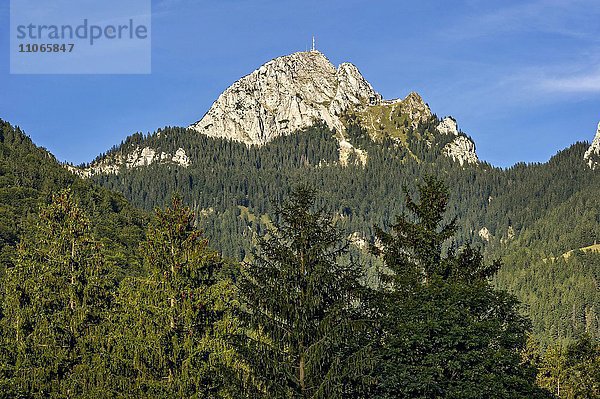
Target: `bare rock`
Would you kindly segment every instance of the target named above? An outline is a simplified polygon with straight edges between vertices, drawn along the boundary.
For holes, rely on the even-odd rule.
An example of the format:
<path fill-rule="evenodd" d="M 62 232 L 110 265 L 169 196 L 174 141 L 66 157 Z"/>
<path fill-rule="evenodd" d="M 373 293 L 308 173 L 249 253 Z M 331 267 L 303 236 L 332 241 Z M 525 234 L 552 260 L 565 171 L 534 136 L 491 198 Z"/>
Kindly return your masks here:
<path fill-rule="evenodd" d="M 589 167 L 593 170 L 597 168 L 600 163 L 600 124 L 599 122 L 595 137 L 592 143 L 585 153 L 584 155 L 584 159 Z"/>
<path fill-rule="evenodd" d="M 354 65 L 347 63 L 341 64 L 337 70 L 324 55 L 317 51 L 295 53 L 274 59 L 236 82 L 221 94 L 201 120 L 189 127 L 208 136 L 226 138 L 250 144 L 262 145 L 276 138 L 313 125 L 319 121 L 323 121 L 331 128 L 341 133 L 344 129 L 340 117 L 347 109 L 360 107 L 381 102 L 381 97 L 364 78 Z"/>

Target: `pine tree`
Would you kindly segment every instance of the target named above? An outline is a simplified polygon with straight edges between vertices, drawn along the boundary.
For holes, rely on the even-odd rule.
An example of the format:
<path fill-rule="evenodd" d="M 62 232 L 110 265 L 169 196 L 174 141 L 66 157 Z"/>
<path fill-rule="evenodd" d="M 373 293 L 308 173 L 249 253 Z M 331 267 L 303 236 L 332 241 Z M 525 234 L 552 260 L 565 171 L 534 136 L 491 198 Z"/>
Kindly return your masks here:
<path fill-rule="evenodd" d="M 407 193 L 407 209 L 413 214 L 400 216 L 389 233 L 377 229 L 378 244 L 373 251 L 382 257 L 387 268 L 381 277 L 383 283 L 380 301 L 381 323 L 380 366 L 378 373 L 380 380 L 380 397 L 387 398 L 533 398 L 543 394 L 534 385 L 535 375 L 531 369 L 521 364 L 520 352 L 525 343 L 528 321 L 519 314 L 516 301 L 512 296 L 492 288 L 488 280 L 500 266 L 497 262 L 485 267 L 481 253 L 467 245 L 459 254 L 447 241 L 454 235 L 455 220 L 444 224 L 444 216 L 450 196 L 441 181 L 428 176 L 424 183 L 418 186 L 419 202 L 415 202 Z"/>
<path fill-rule="evenodd" d="M 96 388 L 96 382 L 102 373 L 98 363 L 97 343 L 101 335 L 106 313 L 111 304 L 111 294 L 112 280 L 103 259 L 100 246 L 91 235 L 87 217 L 72 198 L 70 192 L 64 191 L 53 197 L 53 202 L 42 210 L 37 225 L 20 243 L 14 266 L 7 270 L 4 304 L 5 317 L 2 321 L 7 347 L 3 354 L 8 358 L 3 362 L 10 379 L 2 390 L 12 396 L 57 396 L 72 397 L 92 393 Z"/>
<path fill-rule="evenodd" d="M 368 364 L 368 350 L 358 348 L 357 341 L 364 326 L 358 321 L 362 289 L 359 284 L 359 272 L 355 264 L 346 258 L 349 245 L 324 212 L 315 209 L 315 191 L 307 187 L 298 187 L 280 208 L 273 229 L 260 237 L 252 259 L 244 268 L 243 277 L 239 285 L 240 298 L 246 311 L 243 319 L 249 330 L 244 349 L 259 390 L 265 397 L 286 398 L 324 398 L 359 397 L 360 382 L 356 378 Z"/>
<path fill-rule="evenodd" d="M 117 322 L 120 330 L 114 337 L 114 358 L 123 360 L 114 366 L 115 388 L 121 395 L 133 392 L 133 396 L 169 397 L 176 398 L 182 397 L 197 398 L 227 396 L 228 388 L 223 379 L 228 366 L 235 366 L 235 353 L 226 341 L 227 335 L 235 330 L 236 324 L 230 315 L 233 305 L 231 280 L 224 275 L 224 264 L 219 255 L 208 247 L 208 242 L 195 227 L 195 214 L 183 204 L 179 196 L 174 196 L 170 207 L 164 210 L 157 209 L 155 219 L 148 229 L 146 240 L 141 246 L 147 276 L 126 278 L 122 284 L 119 298 L 122 314 Z"/>

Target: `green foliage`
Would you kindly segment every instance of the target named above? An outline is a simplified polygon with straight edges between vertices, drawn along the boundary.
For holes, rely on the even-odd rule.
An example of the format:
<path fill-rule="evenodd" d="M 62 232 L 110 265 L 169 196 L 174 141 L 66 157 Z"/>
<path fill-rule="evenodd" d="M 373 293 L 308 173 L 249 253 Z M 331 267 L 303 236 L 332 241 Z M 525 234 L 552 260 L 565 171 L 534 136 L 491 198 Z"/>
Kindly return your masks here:
<path fill-rule="evenodd" d="M 69 191 L 56 195 L 50 205 L 42 210 L 39 221 L 32 232 L 20 245 L 14 266 L 9 268 L 5 277 L 4 316 L 2 323 L 4 333 L 3 372 L 7 380 L 2 381 L 2 390 L 14 397 L 25 396 L 78 396 L 90 391 L 90 387 L 103 371 L 101 367 L 97 367 L 97 353 L 90 350 L 102 336 L 102 324 L 111 305 L 111 293 L 114 286 L 114 273 L 104 260 L 101 244 L 91 234 L 89 221 L 82 210 L 74 201 Z"/>
<path fill-rule="evenodd" d="M 407 208 L 412 214 L 400 216 L 389 234 L 379 229 L 377 235 L 379 243 L 373 250 L 383 257 L 387 271 L 382 275 L 383 287 L 379 302 L 381 318 L 379 379 L 380 397 L 435 398 L 523 398 L 544 397 L 535 386 L 533 370 L 521 365 L 520 352 L 524 345 L 529 322 L 519 314 L 515 298 L 505 292 L 494 290 L 487 280 L 498 269 L 499 265 L 483 266 L 481 255 L 468 246 L 457 255 L 452 247 L 444 254 L 443 245 L 454 233 L 455 220 L 443 224 L 448 201 L 448 192 L 439 180 L 429 177 L 418 188 L 420 200 L 416 202 L 407 194 Z"/>
<path fill-rule="evenodd" d="M 446 277 L 450 272 L 449 263 L 442 260 L 442 246 L 456 231 L 455 220 L 444 226 L 440 227 L 448 201 L 448 195 L 442 187 L 441 182 L 429 177 L 424 185 L 418 187 L 421 198 L 421 203 L 414 202 L 405 189 L 407 209 L 413 214 L 417 221 L 413 223 L 404 215 L 397 218 L 396 222 L 392 227 L 393 234 L 385 233 L 381 228 L 376 228 L 376 238 L 380 244 L 373 248 L 376 255 L 383 255 L 384 263 L 394 272 L 391 280 L 395 289 L 403 289 L 402 285 L 414 286 L 423 280 L 427 281 L 436 275 Z"/>
<path fill-rule="evenodd" d="M 461 167 L 443 154 L 443 148 L 454 136 L 441 134 L 435 129 L 439 121 L 435 116 L 415 127 L 398 107 L 386 131 L 374 141 L 369 133 L 359 125 L 357 117 L 348 116 L 346 139 L 367 153 L 367 165 L 338 165 L 339 152 L 334 133 L 322 125 L 285 137 L 280 137 L 263 146 L 249 146 L 228 140 L 211 138 L 181 128 L 165 128 L 150 136 L 137 135 L 111 151 L 108 156 L 126 153 L 140 144 L 171 153 L 182 147 L 190 157 L 191 165 L 186 168 L 169 165 L 158 165 L 121 171 L 119 175 L 94 176 L 94 180 L 104 186 L 121 192 L 135 204 L 146 209 L 166 203 L 170 192 L 179 191 L 193 209 L 204 214 L 202 226 L 215 248 L 225 255 L 240 260 L 248 258 L 254 240 L 269 228 L 263 220 L 273 218 L 274 204 L 289 194 L 289 188 L 298 182 L 305 182 L 321 189 L 317 204 L 333 211 L 337 224 L 348 235 L 356 233 L 370 242 L 375 234 L 374 226 L 388 228 L 395 223 L 394 217 L 407 211 L 402 198 L 402 186 L 413 191 L 422 175 L 435 174 L 444 177 L 452 194 L 447 207 L 447 219 L 457 218 L 455 237 L 457 245 L 470 242 L 488 257 L 502 259 L 504 263 L 496 278 L 497 286 L 516 294 L 533 320 L 535 334 L 549 342 L 555 339 L 569 340 L 581 331 L 582 323 L 566 316 L 576 309 L 585 308 L 591 319 L 598 319 L 597 290 L 591 288 L 587 263 L 572 264 L 575 274 L 557 273 L 542 263 L 542 259 L 593 244 L 600 234 L 600 220 L 597 191 L 600 186 L 600 174 L 590 170 L 583 161 L 586 144 L 578 143 L 560 153 L 544 164 L 519 164 L 504 170 L 483 163 Z M 478 234 L 484 227 L 490 232 L 489 242 Z M 402 131 L 400 142 L 389 130 L 395 128 Z M 240 206 L 256 217 L 248 220 L 241 212 Z M 554 285 L 571 293 L 565 296 L 554 291 Z M 599 337 L 600 331 L 595 327 L 589 333 Z M 372 272 L 368 279 L 373 281 L 377 278 Z M 365 256 L 364 263 L 373 263 Z"/>
<path fill-rule="evenodd" d="M 323 124 L 259 147 L 206 137 L 185 129 L 167 128 L 152 136 L 134 135 L 109 155 L 143 144 L 169 152 L 183 146 L 193 162 L 189 168 L 161 164 L 93 178 L 96 183 L 117 190 L 145 209 L 166 203 L 171 192 L 182 192 L 166 210 L 160 210 L 145 232 L 147 215 L 131 206 L 125 198 L 71 174 L 43 149 L 37 147 L 18 129 L 0 120 L 0 397 L 375 397 L 538 397 L 530 363 L 540 368 L 538 383 L 564 398 L 598 398 L 598 363 L 600 254 L 577 250 L 594 244 L 600 232 L 599 175 L 583 164 L 584 143 L 576 144 L 544 164 L 520 164 L 503 171 L 485 164 L 460 167 L 441 154 L 451 137 L 436 133 L 437 117 L 414 128 L 402 114 L 394 122 L 402 132 L 401 140 L 383 134 L 376 143 L 350 117 L 347 139 L 368 153 L 367 165 L 339 166 L 337 141 Z M 277 214 L 275 206 L 299 180 L 321 189 L 319 198 L 308 189 L 298 190 Z M 374 243 L 379 259 L 350 246 L 345 238 L 352 234 Z M 527 348 L 525 363 L 519 361 L 529 323 L 523 313 L 531 314 L 538 347 Z M 243 272 L 209 248 L 199 226 L 224 255 L 248 261 Z M 417 185 L 421 175 L 439 173 L 449 184 L 451 196 L 435 178 Z M 508 289 L 527 305 L 524 313 L 513 296 L 492 287 Z M 505 265 L 483 263 L 483 256 L 502 258 Z M 476 234 L 484 225 L 491 233 L 489 241 Z M 380 286 L 376 296 L 358 282 Z M 315 209 L 333 209 L 331 217 Z M 419 201 L 407 194 L 417 188 Z M 383 261 L 383 273 L 373 273 Z M 183 203 L 192 205 L 200 220 Z M 589 338 L 574 340 L 585 332 Z"/>
<path fill-rule="evenodd" d="M 225 338 L 236 330 L 236 323 L 232 316 L 234 308 L 231 280 L 225 275 L 224 265 L 219 255 L 208 247 L 208 242 L 195 227 L 195 217 L 192 211 L 183 205 L 179 197 L 174 196 L 170 207 L 164 210 L 157 209 L 155 219 L 148 229 L 146 239 L 141 246 L 146 275 L 139 277 L 128 277 L 121 283 L 118 300 L 120 312 L 117 325 L 118 333 L 111 338 L 114 352 L 112 356 L 120 361 L 115 367 L 115 388 L 121 396 L 180 397 L 197 398 L 227 396 L 233 381 L 225 381 L 224 377 L 234 375 L 226 371 L 227 366 L 231 366 L 236 355 Z"/>
<path fill-rule="evenodd" d="M 548 348 L 541 354 L 535 343 L 530 343 L 529 351 L 538 354 L 533 360 L 539 370 L 538 383 L 558 397 L 569 399 L 595 399 L 600 398 L 600 343 L 588 335 L 584 335 L 566 346 L 559 344 L 554 345 Z"/>
<path fill-rule="evenodd" d="M 77 177 L 60 165 L 54 157 L 44 149 L 36 146 L 18 127 L 14 127 L 0 119 L 0 278 L 14 256 L 16 246 L 23 234 L 34 228 L 40 206 L 45 206 L 51 201 L 54 194 L 64 189 L 70 189 L 73 197 L 87 213 L 95 236 L 109 249 L 106 256 L 116 263 L 124 273 L 135 273 L 140 269 L 135 261 L 135 253 L 138 244 L 143 237 L 143 225 L 145 221 L 145 214 L 129 204 L 122 195 L 116 194 Z"/>
<path fill-rule="evenodd" d="M 358 340 L 365 327 L 359 320 L 362 289 L 359 284 L 359 270 L 353 262 L 344 258 L 348 250 L 348 244 L 332 223 L 331 218 L 315 208 L 315 194 L 312 189 L 299 187 L 280 209 L 272 230 L 260 237 L 251 262 L 245 266 L 240 285 L 240 298 L 246 310 L 243 320 L 249 330 L 244 349 L 259 391 L 266 397 L 309 398 L 359 397 L 359 382 L 354 381 L 369 364 L 368 351 L 360 348 Z"/>

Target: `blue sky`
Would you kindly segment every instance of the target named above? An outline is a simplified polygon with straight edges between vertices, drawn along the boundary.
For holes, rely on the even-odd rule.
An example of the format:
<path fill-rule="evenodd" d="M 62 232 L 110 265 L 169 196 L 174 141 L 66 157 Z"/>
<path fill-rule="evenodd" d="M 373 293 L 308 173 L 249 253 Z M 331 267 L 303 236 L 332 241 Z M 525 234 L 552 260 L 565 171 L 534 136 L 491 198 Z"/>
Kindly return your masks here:
<path fill-rule="evenodd" d="M 8 0 L 0 0 L 0 118 L 22 127 L 38 144 L 47 148 L 60 159 L 77 163 L 89 161 L 136 131 L 149 132 L 166 125 L 185 126 L 201 118 L 219 94 L 233 82 L 274 57 L 308 49 L 312 34 L 317 35 L 317 46 L 335 65 L 347 61 L 354 63 L 377 90 L 387 98 L 402 97 L 412 91 L 419 92 L 438 116 L 452 115 L 458 120 L 460 128 L 475 139 L 479 157 L 498 166 L 509 166 L 519 161 L 534 162 L 545 161 L 558 151 L 577 141 L 592 141 L 600 115 L 600 4 L 597 0 L 515 1 L 354 1 L 233 1 L 153 0 L 152 39 L 152 74 L 146 75 L 9 75 Z"/>

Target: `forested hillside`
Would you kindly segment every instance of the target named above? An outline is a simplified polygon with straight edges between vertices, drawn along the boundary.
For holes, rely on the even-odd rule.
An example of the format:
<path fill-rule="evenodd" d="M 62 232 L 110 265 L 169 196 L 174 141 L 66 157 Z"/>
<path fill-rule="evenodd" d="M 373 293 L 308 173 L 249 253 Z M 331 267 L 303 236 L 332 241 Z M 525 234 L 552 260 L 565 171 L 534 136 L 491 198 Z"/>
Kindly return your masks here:
<path fill-rule="evenodd" d="M 171 153 L 182 147 L 189 154 L 191 165 L 186 168 L 174 165 L 155 165 L 121 170 L 118 174 L 96 175 L 93 180 L 103 186 L 122 193 L 135 204 L 146 209 L 165 204 L 171 192 L 180 192 L 186 202 L 202 215 L 200 222 L 213 243 L 224 255 L 239 259 L 245 258 L 255 236 L 265 230 L 272 215 L 274 203 L 286 195 L 296 182 L 307 182 L 320 189 L 319 205 L 334 209 L 340 226 L 360 246 L 373 241 L 373 225 L 390 226 L 396 216 L 404 211 L 402 187 L 414 189 L 416 182 L 427 173 L 439 176 L 448 184 L 452 195 L 447 218 L 459 217 L 456 245 L 471 241 L 482 247 L 488 259 L 499 257 L 505 262 L 497 277 L 497 285 L 515 292 L 533 318 L 536 335 L 544 342 L 573 337 L 584 331 L 600 336 L 598 280 L 598 267 L 594 254 L 588 254 L 584 260 L 574 257 L 565 261 L 569 267 L 565 269 L 550 259 L 568 251 L 593 244 L 600 235 L 600 208 L 597 203 L 600 175 L 585 165 L 583 159 L 586 143 L 578 143 L 562 151 L 545 164 L 518 164 L 505 170 L 484 163 L 460 166 L 441 152 L 450 138 L 434 129 L 439 122 L 434 115 L 430 121 L 412 128 L 408 125 L 406 137 L 401 141 L 387 135 L 376 140 L 358 125 L 350 121 L 347 136 L 348 141 L 368 154 L 365 166 L 351 155 L 347 166 L 340 165 L 337 140 L 334 133 L 321 126 L 276 139 L 264 146 L 250 146 L 222 139 L 209 138 L 187 129 L 166 128 L 148 136 L 136 134 L 107 154 L 126 153 L 130 148 L 147 146 Z"/>
<path fill-rule="evenodd" d="M 122 267 L 130 267 L 135 264 L 133 255 L 138 243 L 143 236 L 143 227 L 146 214 L 132 206 L 123 196 L 102 188 L 91 182 L 77 177 L 68 171 L 46 150 L 35 145 L 20 129 L 0 120 L 0 249 L 2 256 L 2 266 L 10 262 L 19 239 L 37 222 L 36 217 L 41 206 L 50 202 L 52 195 L 63 189 L 71 190 L 74 196 L 86 210 L 93 221 L 94 232 L 110 250 L 111 255 Z"/>
<path fill-rule="evenodd" d="M 576 145 L 545 165 L 524 166 L 505 171 L 483 164 L 461 167 L 440 152 L 445 139 L 425 127 L 406 136 L 407 148 L 391 138 L 375 142 L 358 125 L 349 129 L 351 143 L 368 153 L 368 161 L 339 165 L 338 143 L 332 132 L 321 125 L 258 148 L 192 134 L 187 130 L 168 128 L 149 138 L 135 135 L 122 147 L 152 145 L 168 151 L 185 146 L 192 162 L 189 167 L 167 164 L 120 170 L 120 174 L 82 179 L 68 171 L 18 129 L 2 123 L 3 252 L 0 315 L 0 392 L 2 397 L 78 397 L 342 398 L 445 397 L 545 398 L 558 391 L 570 398 L 598 398 L 599 353 L 596 306 L 598 255 L 591 250 L 560 253 L 565 246 L 582 245 L 595 227 L 593 185 L 584 185 L 570 196 L 568 190 L 594 174 L 582 168 L 561 184 L 557 176 L 573 167 L 584 145 Z M 503 213 L 498 203 L 513 198 L 524 202 L 525 196 L 502 191 L 533 186 L 535 177 L 524 177 L 533 169 L 557 186 L 538 184 L 549 209 L 527 212 L 509 201 Z M 153 216 L 132 207 L 125 198 L 97 185 L 93 180 L 122 191 L 146 209 L 158 204 Z M 536 339 L 526 340 L 530 327 L 528 315 L 504 286 L 526 300 L 536 328 Z M 567 235 L 547 233 L 567 216 L 575 217 Z M 486 240 L 478 234 L 484 220 L 491 233 Z M 509 219 L 494 225 L 491 210 Z M 558 252 L 545 252 L 542 237 Z M 497 233 L 511 225 L 514 237 Z M 490 261 L 498 253 L 506 264 Z M 222 257 L 213 245 L 232 258 Z M 477 246 L 489 254 L 485 260 Z"/>

